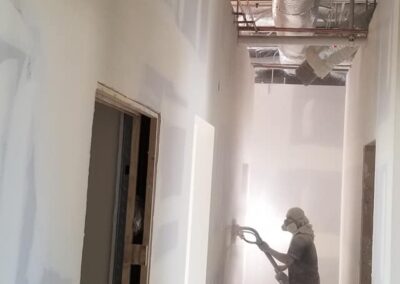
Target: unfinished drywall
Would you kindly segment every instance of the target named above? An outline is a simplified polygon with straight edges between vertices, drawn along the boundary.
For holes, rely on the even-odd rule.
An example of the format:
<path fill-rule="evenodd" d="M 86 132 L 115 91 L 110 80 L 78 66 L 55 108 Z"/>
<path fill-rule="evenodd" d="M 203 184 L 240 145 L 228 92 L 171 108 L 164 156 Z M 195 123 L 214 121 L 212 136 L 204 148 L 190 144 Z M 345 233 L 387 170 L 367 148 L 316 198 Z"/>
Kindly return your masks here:
<path fill-rule="evenodd" d="M 232 188 L 230 180 L 234 175 L 233 167 L 240 168 L 237 151 L 240 140 L 237 123 L 242 115 L 240 102 L 251 98 L 253 76 L 245 47 L 237 47 L 235 27 L 229 2 L 205 0 L 194 1 L 146 0 L 130 1 L 92 0 L 82 1 L 21 0 L 15 1 L 1 0 L 0 55 L 8 60 L 0 62 L 1 88 L 7 91 L 1 93 L 0 216 L 1 230 L 0 283 L 79 284 L 82 251 L 90 152 L 91 131 L 96 83 L 100 81 L 161 113 L 160 152 L 158 164 L 150 283 L 183 283 L 186 259 L 189 193 L 190 184 L 194 117 L 198 114 L 215 127 L 215 151 L 211 203 L 211 216 L 216 219 L 210 225 L 210 250 L 207 283 L 223 283 L 216 278 L 224 274 L 224 262 L 229 245 L 225 243 L 230 201 L 224 209 L 219 204 Z"/>
<path fill-rule="evenodd" d="M 244 169 L 249 160 L 246 147 L 250 131 L 249 125 L 252 111 L 254 95 L 254 72 L 252 66 L 248 65 L 248 53 L 246 49 L 241 48 L 237 50 L 238 54 L 235 61 L 226 52 L 228 46 L 234 46 L 237 41 L 237 37 L 232 37 L 222 31 L 220 26 L 212 36 L 212 49 L 217 50 L 212 56 L 211 68 L 221 73 L 222 77 L 211 77 L 211 86 L 216 86 L 219 94 L 226 92 L 228 96 L 217 95 L 214 102 L 210 101 L 210 107 L 213 103 L 224 107 L 216 108 L 211 108 L 210 115 L 212 124 L 216 127 L 215 135 L 213 173 L 211 200 L 208 258 L 207 267 L 207 283 L 225 283 L 230 284 L 242 277 L 242 269 L 238 269 L 237 264 L 243 258 L 242 249 L 234 246 L 231 238 L 232 220 L 242 220 L 246 205 L 243 198 L 246 194 Z M 222 11 L 224 17 L 229 18 L 231 14 L 231 9 L 225 8 Z M 222 65 L 215 64 L 222 58 L 224 65 L 231 67 L 228 69 L 221 69 Z M 229 78 L 234 79 L 230 84 L 225 84 Z M 212 21 L 209 25 L 216 27 L 216 22 Z M 221 39 L 225 44 L 218 44 Z"/>
<path fill-rule="evenodd" d="M 12 48 L 1 49 L 1 56 L 10 56 L 10 51 L 17 49 L 24 55 L 22 68 L 15 82 L 1 76 L 16 89 L 7 94 L 8 99 L 5 108 L 5 131 L 2 130 L 1 143 L 2 155 L 1 159 L 0 196 L 1 249 L 3 253 L 0 259 L 1 269 L 0 283 L 41 283 L 45 284 L 60 283 L 66 284 L 79 283 L 85 214 L 91 128 L 94 103 L 94 92 L 103 56 L 100 51 L 105 39 L 98 32 L 103 17 L 99 16 L 104 3 L 97 1 L 74 2 L 32 1 L 1 1 L 1 10 L 7 17 L 2 17 L 2 31 L 0 38 Z M 9 67 L 2 64 L 2 68 Z"/>
<path fill-rule="evenodd" d="M 363 147 L 376 139 L 376 166 L 373 253 L 372 283 L 400 283 L 400 272 L 397 266 L 397 260 L 400 255 L 399 245 L 396 241 L 400 235 L 398 205 L 400 198 L 398 194 L 399 178 L 399 82 L 399 1 L 390 0 L 388 1 L 379 1 L 378 6 L 371 23 L 367 43 L 358 51 L 351 70 L 348 76 L 346 106 L 345 131 L 343 164 L 344 172 L 343 179 L 342 202 L 340 284 L 347 284 L 359 283 L 359 262 L 360 257 L 362 181 Z"/>
<path fill-rule="evenodd" d="M 214 127 L 196 115 L 194 129 L 192 167 L 192 177 L 190 190 L 187 245 L 185 275 L 185 284 L 202 284 L 206 282 L 207 268 L 208 245 L 209 229 L 210 207 L 212 178 L 214 143 Z"/>
<path fill-rule="evenodd" d="M 345 87 L 328 86 L 274 85 L 258 84 L 256 88 L 251 129 L 252 138 L 249 144 L 249 170 L 246 225 L 255 227 L 272 248 L 286 253 L 292 234 L 280 230 L 288 208 L 299 207 L 303 208 L 312 225 L 316 235 L 315 240 L 318 255 L 321 284 L 337 284 L 339 275 L 340 200 L 341 194 L 342 152 L 344 117 Z M 244 270 L 245 277 L 232 283 L 272 284 L 276 282 L 273 269 L 264 254 L 256 246 L 246 245 L 237 239 L 236 246 L 245 246 Z"/>

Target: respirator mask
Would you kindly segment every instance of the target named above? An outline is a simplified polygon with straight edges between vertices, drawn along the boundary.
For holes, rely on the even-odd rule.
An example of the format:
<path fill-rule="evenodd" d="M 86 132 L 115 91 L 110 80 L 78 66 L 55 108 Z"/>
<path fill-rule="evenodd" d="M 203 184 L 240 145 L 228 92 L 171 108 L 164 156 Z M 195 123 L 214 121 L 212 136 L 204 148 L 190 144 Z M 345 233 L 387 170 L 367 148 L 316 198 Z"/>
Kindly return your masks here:
<path fill-rule="evenodd" d="M 283 231 L 287 231 L 293 234 L 295 234 L 298 230 L 298 228 L 294 220 L 288 218 L 286 219 L 285 220 L 283 226 L 282 224 L 282 229 Z"/>

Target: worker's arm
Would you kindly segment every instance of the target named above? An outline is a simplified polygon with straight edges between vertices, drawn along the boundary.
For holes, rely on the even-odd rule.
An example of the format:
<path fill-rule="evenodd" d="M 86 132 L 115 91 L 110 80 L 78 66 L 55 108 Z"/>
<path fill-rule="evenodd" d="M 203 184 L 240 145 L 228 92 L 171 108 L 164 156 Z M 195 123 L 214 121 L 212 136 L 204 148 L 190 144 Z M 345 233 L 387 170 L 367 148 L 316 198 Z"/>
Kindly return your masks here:
<path fill-rule="evenodd" d="M 278 268 L 276 269 L 275 270 L 276 273 L 282 272 L 288 269 L 288 265 L 278 265 Z"/>
<path fill-rule="evenodd" d="M 290 255 L 278 252 L 271 248 L 270 248 L 268 244 L 264 242 L 263 242 L 258 245 L 261 250 L 265 253 L 268 253 L 280 262 L 283 263 L 285 268 L 282 271 L 286 269 L 293 263 L 294 259 Z"/>

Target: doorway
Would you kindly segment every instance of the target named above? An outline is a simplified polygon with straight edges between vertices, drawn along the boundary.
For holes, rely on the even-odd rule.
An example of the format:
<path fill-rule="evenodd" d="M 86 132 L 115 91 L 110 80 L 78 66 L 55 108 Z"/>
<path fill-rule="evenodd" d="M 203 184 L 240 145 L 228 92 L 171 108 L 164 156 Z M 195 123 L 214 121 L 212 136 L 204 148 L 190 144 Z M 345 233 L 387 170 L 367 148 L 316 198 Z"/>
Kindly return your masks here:
<path fill-rule="evenodd" d="M 361 222 L 362 226 L 361 235 L 361 250 L 360 273 L 360 284 L 371 284 L 372 262 L 373 229 L 374 200 L 375 167 L 375 162 L 376 146 L 374 141 L 364 147 L 363 175 L 362 190 L 362 218 Z"/>
<path fill-rule="evenodd" d="M 152 229 L 155 188 L 155 177 L 158 143 L 159 115 L 150 109 L 129 99 L 121 94 L 103 85 L 99 84 L 96 94 L 95 110 L 93 119 L 91 149 L 87 198 L 87 205 L 81 273 L 81 284 L 147 284 L 149 279 Z"/>

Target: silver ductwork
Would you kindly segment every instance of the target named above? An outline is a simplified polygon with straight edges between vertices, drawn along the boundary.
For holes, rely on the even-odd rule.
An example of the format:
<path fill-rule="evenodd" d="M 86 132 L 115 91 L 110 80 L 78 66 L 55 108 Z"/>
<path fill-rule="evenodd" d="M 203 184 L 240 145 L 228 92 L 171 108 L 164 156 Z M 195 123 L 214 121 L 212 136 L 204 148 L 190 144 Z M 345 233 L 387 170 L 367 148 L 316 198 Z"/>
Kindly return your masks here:
<path fill-rule="evenodd" d="M 376 7 L 376 3 L 362 0 L 342 0 L 338 1 L 326 0 L 256 0 L 252 1 L 240 0 L 231 0 L 239 35 L 238 42 L 247 46 L 260 82 L 301 83 L 305 85 L 312 84 L 336 84 L 335 78 L 339 78 L 341 83 L 351 65 L 351 61 L 358 48 L 366 42 L 369 24 Z M 278 74 L 286 74 L 278 77 Z"/>
<path fill-rule="evenodd" d="M 322 78 L 326 77 L 337 65 L 347 60 L 353 56 L 357 50 L 357 48 L 353 46 L 344 46 L 340 47 L 336 46 L 321 49 L 316 47 L 309 47 L 306 51 L 306 60 L 308 64 L 312 67 L 314 73 L 317 77 Z"/>
<path fill-rule="evenodd" d="M 317 78 L 324 78 L 333 70 L 335 66 L 350 58 L 356 52 L 357 48 L 353 46 L 340 47 L 336 46 L 331 46 L 319 47 L 304 45 L 283 45 L 279 47 L 281 64 L 298 64 L 302 66 L 296 72 L 297 76 L 307 85 Z M 276 27 L 291 28 L 315 28 L 319 17 L 319 0 L 273 0 L 273 16 Z M 277 36 L 299 36 L 299 33 L 294 34 L 289 32 L 280 32 Z M 312 36 L 312 33 L 301 33 L 301 36 Z"/>
<path fill-rule="evenodd" d="M 319 0 L 273 0 L 273 5 L 272 9 L 274 22 L 276 27 L 289 28 L 315 28 L 317 23 L 318 18 Z M 279 47 L 281 62 L 283 64 L 301 64 L 305 59 L 305 50 L 308 46 L 300 45 L 293 45 L 289 46 L 281 46 Z M 278 32 L 277 36 L 299 36 L 299 33 L 282 32 Z M 311 36 L 313 33 L 302 33 L 301 36 Z"/>

